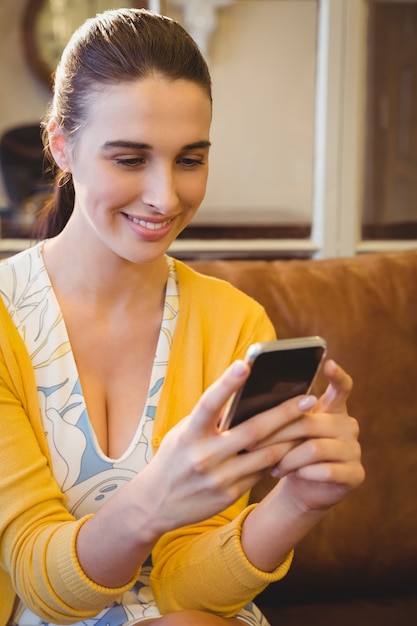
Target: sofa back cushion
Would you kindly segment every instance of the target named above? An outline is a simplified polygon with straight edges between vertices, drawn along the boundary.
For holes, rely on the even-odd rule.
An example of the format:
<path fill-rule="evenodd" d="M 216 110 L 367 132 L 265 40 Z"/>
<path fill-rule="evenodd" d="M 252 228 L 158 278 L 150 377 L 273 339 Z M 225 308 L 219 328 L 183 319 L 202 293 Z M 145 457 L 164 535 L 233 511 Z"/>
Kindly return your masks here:
<path fill-rule="evenodd" d="M 367 473 L 365 483 L 330 512 L 297 548 L 293 566 L 285 580 L 267 590 L 267 599 L 276 602 L 354 594 L 406 592 L 416 588 L 417 572 L 417 408 L 416 404 L 417 378 L 417 251 L 381 253 L 342 259 L 273 261 L 195 261 L 189 264 L 199 271 L 228 280 L 263 304 L 281 338 L 319 334 L 327 340 L 329 357 L 341 364 L 353 378 L 354 386 L 349 402 L 349 412 L 359 420 L 364 464 Z M 254 499 L 259 500 L 273 484 L 266 480 L 254 490 Z M 324 389 L 325 381 L 319 378 L 317 391 Z"/>

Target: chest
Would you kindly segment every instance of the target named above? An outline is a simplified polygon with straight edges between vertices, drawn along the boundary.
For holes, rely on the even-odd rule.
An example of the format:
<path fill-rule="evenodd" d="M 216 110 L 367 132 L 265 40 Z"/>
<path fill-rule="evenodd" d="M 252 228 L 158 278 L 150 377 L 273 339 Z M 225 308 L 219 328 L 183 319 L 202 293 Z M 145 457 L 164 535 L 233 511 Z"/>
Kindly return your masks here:
<path fill-rule="evenodd" d="M 160 318 L 148 319 L 145 323 L 129 322 L 125 320 L 124 324 L 109 325 L 77 323 L 76 319 L 72 320 L 69 335 L 88 415 L 101 449 L 110 458 L 119 458 L 129 446 L 146 405 L 152 372 L 156 356 L 161 324 Z"/>
<path fill-rule="evenodd" d="M 83 419 L 83 410 L 94 431 L 99 446 L 104 454 L 112 458 L 119 458 L 127 449 L 146 409 L 150 389 L 156 380 L 163 381 L 173 339 L 179 307 L 178 289 L 175 266 L 171 263 L 166 288 L 152 304 L 143 298 L 144 304 L 110 314 L 108 308 L 101 310 L 91 308 L 73 298 L 57 297 L 52 287 L 38 247 L 16 259 L 12 268 L 5 267 L 2 276 L 2 288 L 11 315 L 26 344 L 34 368 L 46 430 L 52 432 L 49 422 L 49 411 L 58 411 L 63 422 L 74 425 Z"/>
<path fill-rule="evenodd" d="M 73 302 L 61 299 L 60 304 L 73 354 L 89 419 L 101 450 L 109 457 L 115 459 L 121 457 L 129 447 L 147 406 L 152 387 L 164 378 L 176 325 L 179 304 L 176 281 L 170 278 L 165 290 L 156 299 L 147 299 L 132 306 L 114 310 L 105 307 L 101 310 L 77 307 Z"/>

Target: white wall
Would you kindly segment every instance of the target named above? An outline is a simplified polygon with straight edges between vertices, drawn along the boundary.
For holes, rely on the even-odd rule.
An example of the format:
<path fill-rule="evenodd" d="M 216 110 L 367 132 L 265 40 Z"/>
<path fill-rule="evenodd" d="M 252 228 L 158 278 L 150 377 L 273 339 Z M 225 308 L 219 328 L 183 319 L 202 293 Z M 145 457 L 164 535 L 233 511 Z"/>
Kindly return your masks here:
<path fill-rule="evenodd" d="M 312 0 L 237 0 L 233 5 L 218 10 L 218 29 L 210 44 L 210 58 L 214 92 L 214 111 L 210 181 L 207 196 L 199 216 L 202 222 L 234 221 L 236 215 L 240 219 L 286 222 L 309 221 L 311 216 L 313 173 L 314 97 L 317 3 Z M 50 98 L 48 90 L 33 76 L 24 59 L 21 42 L 21 20 L 27 0 L 0 0 L 0 132 L 16 125 L 39 122 Z M 166 3 L 167 12 L 177 18 L 182 14 L 175 11 Z M 0 178 L 0 200 L 4 193 Z"/>
<path fill-rule="evenodd" d="M 197 219 L 205 221 L 221 221 L 225 216 L 236 215 L 238 219 L 289 222 L 310 220 L 312 207 L 314 123 L 314 104 L 316 57 L 317 4 L 309 0 L 287 2 L 266 0 L 237 0 L 234 4 L 218 11 L 219 27 L 211 42 L 210 63 L 213 82 L 214 110 L 212 137 L 211 173 L 207 196 Z"/>

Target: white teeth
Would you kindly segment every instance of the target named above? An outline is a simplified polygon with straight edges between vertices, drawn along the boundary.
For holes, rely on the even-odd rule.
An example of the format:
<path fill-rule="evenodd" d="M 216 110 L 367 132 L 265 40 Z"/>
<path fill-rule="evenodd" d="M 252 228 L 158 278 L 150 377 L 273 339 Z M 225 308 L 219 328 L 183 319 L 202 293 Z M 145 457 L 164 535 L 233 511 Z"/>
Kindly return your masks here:
<path fill-rule="evenodd" d="M 137 224 L 138 224 L 143 227 L 152 230 L 157 230 L 161 229 L 166 226 L 169 222 L 171 220 L 167 220 L 163 222 L 159 223 L 151 222 L 131 216 L 128 216 L 130 220 Z"/>

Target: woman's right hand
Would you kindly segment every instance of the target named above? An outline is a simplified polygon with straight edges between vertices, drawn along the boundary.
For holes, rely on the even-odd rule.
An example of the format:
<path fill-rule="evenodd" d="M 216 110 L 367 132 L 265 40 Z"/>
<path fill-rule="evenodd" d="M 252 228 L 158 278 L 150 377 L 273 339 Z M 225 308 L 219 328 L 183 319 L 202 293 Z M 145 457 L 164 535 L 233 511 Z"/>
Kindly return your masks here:
<path fill-rule="evenodd" d="M 249 374 L 250 368 L 244 361 L 235 361 L 214 384 L 207 389 L 191 413 L 166 434 L 155 457 L 138 478 L 141 483 L 141 494 L 148 491 L 152 502 L 148 503 L 154 518 L 160 526 L 158 533 L 163 533 L 178 527 L 201 521 L 214 515 L 228 507 L 256 484 L 268 469 L 275 465 L 295 443 L 286 441 L 280 445 L 266 446 L 255 449 L 257 443 L 266 440 L 282 427 L 302 416 L 307 408 L 299 408 L 300 397 L 257 416 L 227 431 L 221 432 L 218 426 L 225 406 L 232 395 L 244 382 Z M 244 450 L 250 450 L 244 454 L 238 454 Z M 316 399 L 312 398 L 308 408 Z"/>
<path fill-rule="evenodd" d="M 286 441 L 281 443 L 274 440 L 274 434 L 286 425 L 300 418 L 317 400 L 313 397 L 301 396 L 254 417 L 227 431 L 220 431 L 219 424 L 225 406 L 232 395 L 245 382 L 251 368 L 243 361 L 236 361 L 203 394 L 191 413 L 183 419 L 166 434 L 157 452 L 145 469 L 129 482 L 103 507 L 80 528 L 77 541 L 77 551 L 82 568 L 91 579 L 105 587 L 119 587 L 127 583 L 148 556 L 159 539 L 166 532 L 207 519 L 226 509 L 253 487 L 268 470 L 279 463 L 284 456 L 298 442 Z M 256 446 L 261 442 L 270 440 L 274 443 Z"/>

